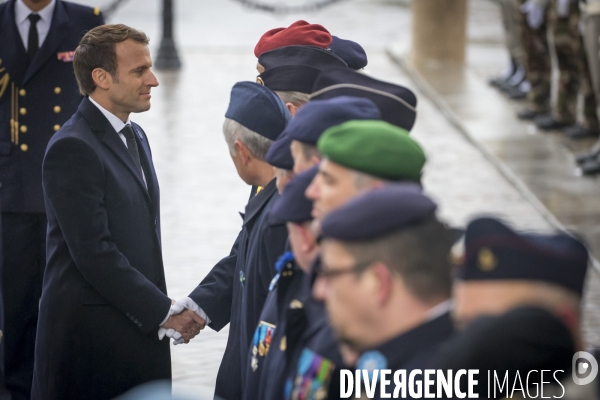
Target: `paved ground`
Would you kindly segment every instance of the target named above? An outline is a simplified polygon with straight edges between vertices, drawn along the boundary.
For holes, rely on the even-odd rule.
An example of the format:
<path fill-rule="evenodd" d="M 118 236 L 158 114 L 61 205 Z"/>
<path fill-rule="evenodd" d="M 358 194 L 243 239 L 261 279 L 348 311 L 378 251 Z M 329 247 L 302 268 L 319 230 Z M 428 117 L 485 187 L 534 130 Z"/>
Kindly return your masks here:
<path fill-rule="evenodd" d="M 394 1 L 350 1 L 309 16 L 277 17 L 248 11 L 229 1 L 189 0 L 177 2 L 177 35 L 184 67 L 179 73 L 158 73 L 161 86 L 154 91 L 152 111 L 131 118 L 144 127 L 150 139 L 162 193 L 163 244 L 168 286 L 172 298 L 186 296 L 221 257 L 227 254 L 240 226 L 238 211 L 242 210 L 250 189 L 237 178 L 221 133 L 221 126 L 231 86 L 238 80 L 253 80 L 255 76 L 253 47 L 260 34 L 273 27 L 287 25 L 300 17 L 323 24 L 336 34 L 363 43 L 369 52 L 369 72 L 379 78 L 403 84 L 415 89 L 409 80 L 385 54 L 385 46 L 392 40 L 409 33 L 409 13 Z M 499 214 L 521 228 L 546 231 L 550 229 L 548 223 L 446 119 L 420 92 L 419 115 L 413 135 L 426 149 L 429 159 L 424 179 L 426 189 L 440 204 L 440 214 L 451 224 L 462 225 L 475 215 L 486 213 Z M 227 335 L 227 328 L 218 333 L 206 329 L 192 344 L 173 347 L 173 370 L 175 392 L 187 392 L 190 398 L 205 398 L 211 395 Z M 158 1 L 130 0 L 117 12 L 111 22 L 122 22 L 144 29 L 150 36 L 155 47 L 158 43 Z"/>

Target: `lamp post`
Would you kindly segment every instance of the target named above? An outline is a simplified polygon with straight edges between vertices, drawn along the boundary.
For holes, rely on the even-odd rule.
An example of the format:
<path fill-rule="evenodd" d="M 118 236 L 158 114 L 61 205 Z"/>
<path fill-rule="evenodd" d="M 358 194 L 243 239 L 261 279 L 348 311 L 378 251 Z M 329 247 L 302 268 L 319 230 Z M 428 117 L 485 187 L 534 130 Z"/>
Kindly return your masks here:
<path fill-rule="evenodd" d="M 163 0 L 162 21 L 163 19 L 163 33 L 156 61 L 156 68 L 160 70 L 179 70 L 181 67 L 181 63 L 173 37 L 173 0 Z"/>

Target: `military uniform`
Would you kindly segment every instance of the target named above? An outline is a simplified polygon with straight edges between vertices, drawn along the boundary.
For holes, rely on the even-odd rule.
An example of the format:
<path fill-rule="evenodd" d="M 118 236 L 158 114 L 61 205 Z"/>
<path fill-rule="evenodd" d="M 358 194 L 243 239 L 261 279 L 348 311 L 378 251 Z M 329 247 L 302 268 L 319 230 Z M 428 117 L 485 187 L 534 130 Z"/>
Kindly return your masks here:
<path fill-rule="evenodd" d="M 557 101 L 553 111 L 553 117 L 558 121 L 569 123 L 575 123 L 577 118 L 577 97 L 580 92 L 584 99 L 582 125 L 587 129 L 598 131 L 598 119 L 596 113 L 596 102 L 595 98 L 582 37 L 579 27 L 580 15 L 578 0 L 570 0 L 566 16 L 563 10 L 558 9 L 557 1 L 554 0 L 550 12 L 550 23 L 554 38 L 554 43 L 560 75 L 558 82 Z"/>
<path fill-rule="evenodd" d="M 522 12 L 517 11 L 517 20 L 520 27 L 521 35 L 521 41 L 523 48 L 523 63 L 526 73 L 526 77 L 531 86 L 530 90 L 527 95 L 527 106 L 530 111 L 535 114 L 542 114 L 550 111 L 552 70 L 550 54 L 547 36 L 547 18 L 545 18 L 541 26 L 536 29 L 531 28 L 528 24 L 526 16 Z M 520 7 L 527 0 L 515 0 Z"/>
<path fill-rule="evenodd" d="M 29 398 L 32 375 L 35 335 L 43 273 L 45 265 L 45 239 L 47 222 L 42 189 L 42 162 L 46 147 L 51 137 L 76 111 L 81 99 L 72 66 L 74 52 L 84 32 L 105 22 L 99 10 L 59 0 L 55 0 L 49 32 L 31 60 L 15 23 L 15 8 L 18 0 L 11 0 L 0 5 L 0 75 L 0 172 L 4 250 L 4 292 L 6 308 L 6 325 L 10 334 L 6 337 L 6 361 L 7 385 L 16 398 Z"/>

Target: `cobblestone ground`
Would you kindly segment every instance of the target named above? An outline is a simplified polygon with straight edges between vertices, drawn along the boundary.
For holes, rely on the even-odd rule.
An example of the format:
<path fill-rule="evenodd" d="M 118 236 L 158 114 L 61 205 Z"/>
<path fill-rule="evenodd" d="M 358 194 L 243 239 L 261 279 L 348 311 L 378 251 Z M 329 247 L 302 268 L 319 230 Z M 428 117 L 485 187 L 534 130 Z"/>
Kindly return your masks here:
<path fill-rule="evenodd" d="M 249 189 L 237 176 L 220 131 L 231 87 L 238 80 L 254 80 L 256 60 L 251 51 L 260 34 L 273 27 L 287 25 L 300 17 L 326 25 L 334 34 L 363 43 L 369 54 L 369 72 L 379 78 L 412 87 L 408 79 L 383 53 L 388 41 L 408 32 L 408 12 L 392 2 L 376 1 L 359 1 L 344 3 L 314 15 L 279 18 L 245 10 L 230 1 L 178 1 L 178 38 L 184 68 L 179 72 L 157 73 L 162 85 L 153 92 L 153 107 L 149 112 L 131 117 L 143 126 L 150 140 L 161 187 L 162 230 L 165 266 L 170 297 L 177 298 L 187 295 L 219 259 L 228 253 L 241 224 L 239 215 L 248 197 Z M 463 226 L 472 216 L 491 213 L 499 214 L 518 227 L 540 231 L 550 230 L 549 224 L 536 211 L 459 132 L 454 129 L 429 101 L 417 93 L 419 97 L 419 116 L 412 135 L 426 148 L 429 160 L 424 179 L 427 192 L 439 202 L 441 216 L 451 224 Z M 211 397 L 220 360 L 225 347 L 228 332 L 226 328 L 219 333 L 206 329 L 191 344 L 172 347 L 174 390 L 179 393 L 187 393 L 190 398 Z M 158 2 L 139 1 L 129 1 L 113 18 L 111 22 L 122 22 L 144 29 L 150 36 L 154 45 L 158 45 Z"/>

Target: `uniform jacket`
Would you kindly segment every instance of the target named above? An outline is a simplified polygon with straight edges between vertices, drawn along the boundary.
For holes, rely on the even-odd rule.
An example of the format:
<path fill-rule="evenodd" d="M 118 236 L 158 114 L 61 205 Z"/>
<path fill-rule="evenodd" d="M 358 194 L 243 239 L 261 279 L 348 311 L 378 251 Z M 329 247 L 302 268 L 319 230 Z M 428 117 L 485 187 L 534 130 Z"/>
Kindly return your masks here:
<path fill-rule="evenodd" d="M 266 187 L 250 199 L 245 209 L 242 228 L 229 256 L 221 260 L 189 296 L 193 300 L 204 310 L 211 321 L 209 326 L 218 331 L 230 322 L 228 342 L 218 373 L 215 391 L 215 395 L 227 400 L 242 398 L 242 389 L 245 385 L 246 363 L 251 341 L 267 296 L 270 283 L 275 274 L 275 264 L 279 255 L 283 254 L 287 238 L 287 230 L 285 224 L 269 220 L 269 212 L 277 197 L 275 178 Z"/>
<path fill-rule="evenodd" d="M 56 3 L 49 33 L 30 64 L 16 25 L 14 10 L 16 0 L 10 0 L 0 5 L 0 77 L 0 178 L 3 188 L 0 196 L 4 212 L 44 213 L 45 209 L 42 188 L 42 162 L 47 145 L 52 136 L 76 111 L 81 100 L 73 70 L 73 53 L 84 33 L 94 27 L 105 23 L 99 10 L 59 0 Z"/>
<path fill-rule="evenodd" d="M 147 184 L 146 190 L 141 172 L 115 130 L 97 107 L 84 97 L 77 112 L 50 141 L 43 163 L 43 183 L 48 221 L 47 249 L 48 259 L 44 278 L 38 325 L 32 399 L 109 399 L 143 382 L 171 378 L 169 341 L 158 341 L 157 329 L 170 309 L 170 300 L 166 294 L 160 236 L 159 189 L 147 138 L 140 127 L 132 123 Z"/>

